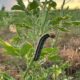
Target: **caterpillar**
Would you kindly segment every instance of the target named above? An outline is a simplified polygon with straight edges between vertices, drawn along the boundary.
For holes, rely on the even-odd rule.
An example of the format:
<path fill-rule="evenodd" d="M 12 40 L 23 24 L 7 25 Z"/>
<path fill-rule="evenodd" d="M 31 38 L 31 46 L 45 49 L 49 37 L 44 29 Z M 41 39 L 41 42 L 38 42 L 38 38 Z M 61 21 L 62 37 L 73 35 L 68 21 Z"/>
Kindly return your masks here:
<path fill-rule="evenodd" d="M 39 60 L 39 59 L 41 52 L 42 49 L 45 42 L 48 38 L 55 38 L 55 34 L 53 33 L 49 33 L 51 34 L 44 34 L 40 39 L 35 53 L 33 61 L 35 61 Z"/>

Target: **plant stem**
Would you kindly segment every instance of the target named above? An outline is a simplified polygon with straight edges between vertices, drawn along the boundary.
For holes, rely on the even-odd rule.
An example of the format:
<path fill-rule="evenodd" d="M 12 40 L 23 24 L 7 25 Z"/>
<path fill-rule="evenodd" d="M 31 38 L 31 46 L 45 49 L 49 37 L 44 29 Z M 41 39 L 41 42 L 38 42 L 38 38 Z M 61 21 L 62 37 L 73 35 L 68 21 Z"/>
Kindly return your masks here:
<path fill-rule="evenodd" d="M 45 17 L 44 21 L 41 27 L 42 28 L 42 34 L 44 31 L 45 30 L 45 24 L 48 16 L 48 9 L 46 10 Z M 43 28 L 42 27 L 43 27 Z"/>
<path fill-rule="evenodd" d="M 65 0 L 63 0 L 63 2 L 61 6 L 61 16 L 65 15 L 64 14 L 64 12 L 63 8 L 64 10 Z"/>
<path fill-rule="evenodd" d="M 33 60 L 31 60 L 31 61 L 24 74 L 23 79 L 25 80 L 26 77 L 28 73 L 30 68 L 33 64 Z"/>
<path fill-rule="evenodd" d="M 54 75 L 54 80 L 57 80 L 56 73 L 56 64 L 53 66 L 55 66 L 54 70 L 55 68 L 55 75 L 54 73 L 55 77 Z"/>

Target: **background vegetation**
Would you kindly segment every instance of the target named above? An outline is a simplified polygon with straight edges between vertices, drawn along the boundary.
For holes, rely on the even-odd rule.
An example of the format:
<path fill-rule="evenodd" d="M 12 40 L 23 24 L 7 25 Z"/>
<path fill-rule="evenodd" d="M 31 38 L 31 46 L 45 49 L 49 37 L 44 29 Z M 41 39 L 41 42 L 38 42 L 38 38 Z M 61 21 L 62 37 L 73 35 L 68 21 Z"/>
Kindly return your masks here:
<path fill-rule="evenodd" d="M 64 9 L 64 5 L 65 5 L 64 0 L 60 10 L 58 10 L 56 9 L 57 3 L 52 0 L 41 2 L 38 0 L 33 0 L 33 2 L 29 2 L 27 9 L 22 1 L 23 0 L 17 0 L 17 2 L 18 4 L 13 6 L 11 12 L 6 12 L 4 6 L 0 12 L 0 30 L 1 28 L 0 37 L 0 44 L 1 50 L 0 52 L 1 56 L 0 61 L 1 65 L 0 72 L 0 79 L 3 80 L 79 80 L 80 78 L 80 71 L 79 73 L 80 65 L 80 22 L 80 14 L 79 16 L 80 10 L 78 9 L 71 10 L 68 8 Z M 47 40 L 43 49 L 41 53 L 42 53 L 40 57 L 39 61 L 35 62 L 33 59 L 35 52 L 39 39 L 42 35 L 46 33 L 50 33 L 51 32 L 55 32 L 56 38 L 53 40 Z"/>

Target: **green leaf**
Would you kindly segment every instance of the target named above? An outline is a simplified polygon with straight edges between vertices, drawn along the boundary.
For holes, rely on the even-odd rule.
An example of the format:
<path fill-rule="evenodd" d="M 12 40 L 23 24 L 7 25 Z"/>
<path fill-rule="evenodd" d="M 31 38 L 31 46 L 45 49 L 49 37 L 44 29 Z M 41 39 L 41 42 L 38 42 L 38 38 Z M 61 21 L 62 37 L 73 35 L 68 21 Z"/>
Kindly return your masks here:
<path fill-rule="evenodd" d="M 59 54 L 55 53 L 57 54 L 53 54 L 48 57 L 49 59 L 50 60 L 55 62 L 53 63 L 60 63 L 61 61 L 61 56 L 60 58 Z"/>
<path fill-rule="evenodd" d="M 55 48 L 43 48 L 42 51 L 42 53 L 50 53 L 55 52 L 59 49 Z"/>
<path fill-rule="evenodd" d="M 80 21 L 71 21 L 72 24 L 76 25 L 80 25 Z"/>
<path fill-rule="evenodd" d="M 23 44 L 20 50 L 20 54 L 22 57 L 26 55 L 28 52 L 29 54 L 29 52 L 32 47 L 33 46 L 29 43 L 24 43 L 26 44 Z"/>
<path fill-rule="evenodd" d="M 23 0 L 17 0 L 18 5 L 20 5 L 24 10 L 25 8 L 25 4 L 24 6 Z"/>
<path fill-rule="evenodd" d="M 15 10 L 23 10 L 23 8 L 19 5 L 15 5 L 10 9 Z"/>
<path fill-rule="evenodd" d="M 16 80 L 14 78 L 7 74 L 3 72 L 1 73 L 0 74 L 0 80 Z"/>
<path fill-rule="evenodd" d="M 16 23 L 16 26 L 19 27 L 24 27 L 28 29 L 31 29 L 31 26 L 28 26 L 27 23 Z"/>
<path fill-rule="evenodd" d="M 13 6 L 11 9 L 14 10 L 23 10 L 24 11 L 25 10 L 25 6 L 22 0 L 17 0 L 17 2 L 18 4 Z"/>
<path fill-rule="evenodd" d="M 66 32 L 68 32 L 68 30 L 62 27 L 56 27 L 60 30 Z"/>
<path fill-rule="evenodd" d="M 53 1 L 49 1 L 49 6 L 55 9 L 57 5 L 56 2 Z"/>
<path fill-rule="evenodd" d="M 19 56 L 19 50 L 18 49 L 14 47 L 10 44 L 8 42 L 4 41 L 1 39 L 0 40 L 0 44 L 7 52 L 7 54 L 15 56 Z"/>
<path fill-rule="evenodd" d="M 60 67 L 62 70 L 66 70 L 64 69 L 67 68 L 71 66 L 71 64 L 67 61 L 61 65 Z"/>
<path fill-rule="evenodd" d="M 55 9 L 57 5 L 55 1 L 49 0 L 50 1 L 45 1 L 41 3 L 44 5 L 46 5 L 44 4 L 48 5 L 48 7 Z"/>
<path fill-rule="evenodd" d="M 39 5 L 37 1 L 32 1 L 34 2 L 30 2 L 28 6 L 28 9 L 31 10 L 38 8 Z"/>
<path fill-rule="evenodd" d="M 41 58 L 42 58 L 46 57 L 44 56 L 48 54 L 48 56 L 56 55 L 58 52 L 58 48 L 43 48 L 41 54 Z"/>
<path fill-rule="evenodd" d="M 54 25 L 55 25 L 60 23 L 61 21 L 69 19 L 69 17 L 68 16 L 64 16 L 64 17 L 59 16 L 57 17 L 50 22 Z"/>
<path fill-rule="evenodd" d="M 57 65 L 54 65 L 53 67 L 53 71 L 56 75 L 56 77 L 60 77 L 59 76 L 62 72 L 61 68 Z M 53 73 L 53 78 L 55 76 Z"/>

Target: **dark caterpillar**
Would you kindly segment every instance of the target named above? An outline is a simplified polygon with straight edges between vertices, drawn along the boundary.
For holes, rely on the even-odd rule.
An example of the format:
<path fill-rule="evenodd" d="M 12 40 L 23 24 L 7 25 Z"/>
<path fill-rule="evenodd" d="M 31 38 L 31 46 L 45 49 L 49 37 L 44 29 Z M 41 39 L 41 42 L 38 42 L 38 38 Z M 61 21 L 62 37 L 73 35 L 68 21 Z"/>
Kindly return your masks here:
<path fill-rule="evenodd" d="M 41 37 L 38 44 L 34 57 L 33 61 L 35 61 L 39 60 L 39 59 L 41 52 L 42 49 L 45 42 L 48 38 L 55 38 L 55 34 L 53 33 L 49 33 L 51 34 L 46 34 Z"/>

